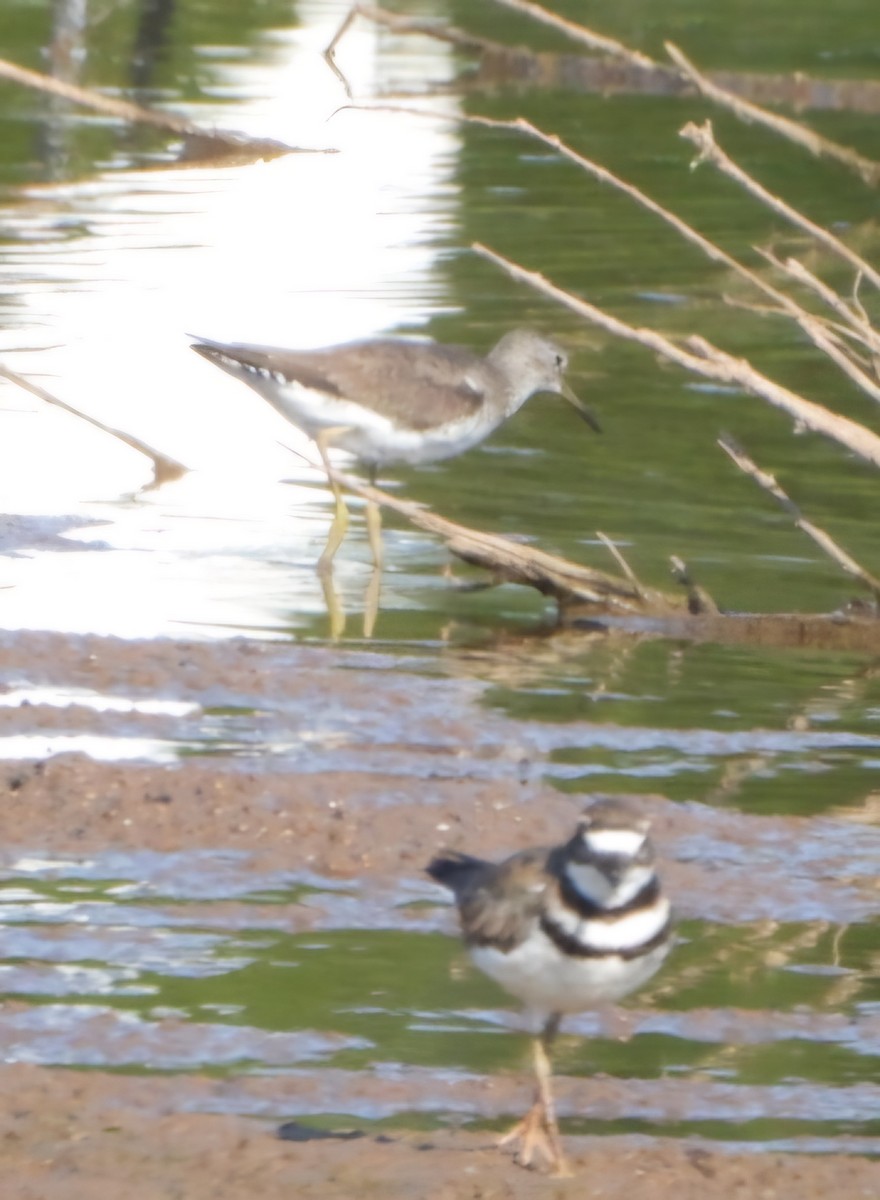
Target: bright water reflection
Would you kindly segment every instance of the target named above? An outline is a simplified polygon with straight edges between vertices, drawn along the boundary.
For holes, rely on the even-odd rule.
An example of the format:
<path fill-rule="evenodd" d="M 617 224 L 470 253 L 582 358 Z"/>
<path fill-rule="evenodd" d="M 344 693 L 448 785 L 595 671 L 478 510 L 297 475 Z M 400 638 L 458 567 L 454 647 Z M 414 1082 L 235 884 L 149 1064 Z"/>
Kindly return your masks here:
<path fill-rule="evenodd" d="M 308 441 L 261 402 L 199 361 L 188 349 L 188 331 L 224 338 L 311 346 L 423 323 L 448 306 L 434 278 L 437 234 L 454 219 L 455 190 L 449 177 L 457 140 L 452 126 L 397 115 L 338 112 L 346 95 L 319 55 L 338 22 L 337 6 L 319 5 L 303 14 L 303 29 L 280 31 L 261 61 L 218 65 L 219 91 L 238 98 L 223 108 L 222 123 L 307 146 L 329 147 L 339 152 L 293 155 L 255 166 L 109 171 L 80 182 L 24 189 L 6 215 L 15 235 L 3 251 L 6 291 L 14 305 L 0 344 L 11 365 L 86 413 L 137 436 L 194 469 L 184 480 L 127 504 L 123 498 L 149 480 L 148 466 L 140 456 L 82 423 L 6 387 L 0 455 L 3 506 L 13 512 L 74 514 L 107 523 L 76 538 L 101 545 L 102 554 L 26 556 L 4 570 L 6 626 L 96 629 L 130 636 L 166 632 L 181 620 L 220 625 L 275 623 L 281 616 L 272 594 L 302 612 L 320 610 L 320 592 L 309 570 L 327 518 L 324 488 L 280 486 L 281 478 L 321 483 L 286 447 L 309 454 Z M 378 87 L 379 49 L 375 31 L 364 22 L 345 44 L 341 62 L 357 91 L 371 95 Z M 426 42 L 420 69 L 438 82 L 451 70 L 443 44 Z M 434 109 L 453 111 L 451 100 Z"/>

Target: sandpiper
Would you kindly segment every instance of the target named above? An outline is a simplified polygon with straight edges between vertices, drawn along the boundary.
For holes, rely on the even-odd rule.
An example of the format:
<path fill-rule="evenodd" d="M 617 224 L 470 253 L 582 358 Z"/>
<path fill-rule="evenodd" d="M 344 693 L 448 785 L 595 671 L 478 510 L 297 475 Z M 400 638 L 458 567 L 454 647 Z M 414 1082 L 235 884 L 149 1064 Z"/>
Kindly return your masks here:
<path fill-rule="evenodd" d="M 226 344 L 201 338 L 191 348 L 211 362 L 246 383 L 314 441 L 326 468 L 329 448 L 343 448 L 367 465 L 372 480 L 378 469 L 396 460 L 416 465 L 455 456 L 479 443 L 537 392 L 562 394 L 595 429 L 596 420 L 563 379 L 568 357 L 553 341 L 529 330 L 515 330 L 503 336 L 484 358 L 461 346 L 396 339 L 374 339 L 307 351 L 243 344 Z M 338 485 L 330 475 L 337 510 L 318 568 L 329 566 L 345 534 L 349 517 Z M 368 504 L 367 515 L 370 542 L 376 564 L 381 562 L 378 510 Z"/>
<path fill-rule="evenodd" d="M 540 1021 L 540 1033 L 533 1043 L 536 1096 L 530 1112 L 501 1139 L 501 1145 L 521 1140 L 518 1162 L 529 1167 L 537 1150 L 543 1155 L 555 1175 L 569 1174 L 561 1144 L 552 1093 L 549 1051 L 563 1016 L 622 998 L 645 983 L 659 969 L 672 944 L 671 906 L 661 891 L 646 820 L 623 801 L 603 799 L 586 809 L 572 837 L 559 847 L 527 849 L 497 864 L 452 851 L 436 857 L 426 868 L 430 876 L 453 892 L 459 911 L 462 933 L 476 965 L 522 1002 Z"/>

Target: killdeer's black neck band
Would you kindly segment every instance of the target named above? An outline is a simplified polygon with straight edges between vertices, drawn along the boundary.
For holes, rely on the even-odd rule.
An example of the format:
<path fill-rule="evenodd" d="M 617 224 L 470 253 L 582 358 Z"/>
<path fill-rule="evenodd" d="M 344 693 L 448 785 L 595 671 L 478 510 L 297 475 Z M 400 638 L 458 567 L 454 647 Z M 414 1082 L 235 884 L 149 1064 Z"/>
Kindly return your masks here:
<path fill-rule="evenodd" d="M 627 961 L 636 959 L 650 953 L 664 944 L 669 939 L 671 928 L 671 917 L 650 939 L 633 946 L 615 948 L 607 947 L 598 947 L 582 941 L 564 930 L 547 915 L 542 915 L 540 922 L 541 930 L 563 954 L 578 958 L 620 958 Z"/>
<path fill-rule="evenodd" d="M 660 886 L 658 878 L 655 874 L 639 892 L 624 904 L 613 908 L 601 906 L 581 893 L 570 880 L 564 871 L 559 878 L 560 896 L 564 903 L 582 918 L 597 921 L 607 920 L 612 921 L 638 910 L 651 907 L 660 897 Z"/>

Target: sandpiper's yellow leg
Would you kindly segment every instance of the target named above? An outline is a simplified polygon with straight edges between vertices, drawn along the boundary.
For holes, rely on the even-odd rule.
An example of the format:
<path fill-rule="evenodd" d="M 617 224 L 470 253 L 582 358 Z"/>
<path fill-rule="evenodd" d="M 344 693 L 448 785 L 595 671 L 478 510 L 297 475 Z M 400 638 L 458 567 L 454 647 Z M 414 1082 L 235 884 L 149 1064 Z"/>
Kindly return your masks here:
<path fill-rule="evenodd" d="M 381 590 L 382 567 L 384 554 L 381 530 L 381 508 L 369 498 L 366 502 L 365 518 L 374 567 L 366 592 L 363 628 L 365 637 L 370 638 L 373 634 L 378 613 Z M 371 466 L 369 476 L 370 486 L 376 486 L 376 466 Z"/>
<path fill-rule="evenodd" d="M 336 641 L 343 636 L 346 624 L 346 615 L 335 586 L 333 572 L 332 561 L 319 570 L 318 574 L 329 619 L 329 629 L 331 640 Z"/>
<path fill-rule="evenodd" d="M 379 610 L 382 574 L 378 567 L 374 567 L 366 590 L 364 604 L 363 632 L 365 638 L 372 638 Z"/>
<path fill-rule="evenodd" d="M 334 437 L 345 431 L 345 427 L 331 427 L 321 431 L 314 440 L 329 480 L 335 501 L 335 513 L 326 544 L 317 564 L 318 571 L 322 573 L 329 569 L 334 557 L 346 535 L 349 523 L 349 513 L 340 486 L 332 476 L 328 453 Z"/>
<path fill-rule="evenodd" d="M 381 510 L 378 504 L 371 500 L 367 500 L 365 515 L 369 543 L 376 571 L 381 571 L 384 555 L 383 551 Z"/>

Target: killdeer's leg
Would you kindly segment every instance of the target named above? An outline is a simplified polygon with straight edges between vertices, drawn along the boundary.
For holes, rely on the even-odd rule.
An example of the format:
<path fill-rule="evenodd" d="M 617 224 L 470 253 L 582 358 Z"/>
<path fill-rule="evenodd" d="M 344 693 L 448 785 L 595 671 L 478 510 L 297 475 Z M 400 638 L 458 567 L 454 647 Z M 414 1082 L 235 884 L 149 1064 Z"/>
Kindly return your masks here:
<path fill-rule="evenodd" d="M 548 1020 L 540 1037 L 534 1041 L 534 1063 L 537 1082 L 537 1102 L 541 1107 L 543 1114 L 543 1126 L 547 1142 L 551 1152 L 552 1175 L 559 1177 L 571 1175 L 561 1144 L 552 1089 L 552 1066 L 550 1056 L 552 1045 L 558 1032 L 561 1018 L 559 1014 L 552 1014 Z"/>
<path fill-rule="evenodd" d="M 533 1042 L 533 1060 L 536 1079 L 535 1101 L 526 1116 L 499 1140 L 499 1147 L 521 1139 L 522 1145 L 516 1160 L 523 1166 L 530 1166 L 536 1151 L 543 1155 L 549 1164 L 554 1177 L 566 1177 L 571 1174 L 562 1149 L 552 1092 L 552 1070 L 549 1052 L 559 1028 L 560 1014 L 552 1014 L 546 1023 L 542 1032 Z"/>
<path fill-rule="evenodd" d="M 345 431 L 345 427 L 331 427 L 321 430 L 314 440 L 326 471 L 335 500 L 335 513 L 325 547 L 318 561 L 317 568 L 320 573 L 328 570 L 338 549 L 345 537 L 349 522 L 349 513 L 340 486 L 332 476 L 328 453 L 334 437 Z"/>

